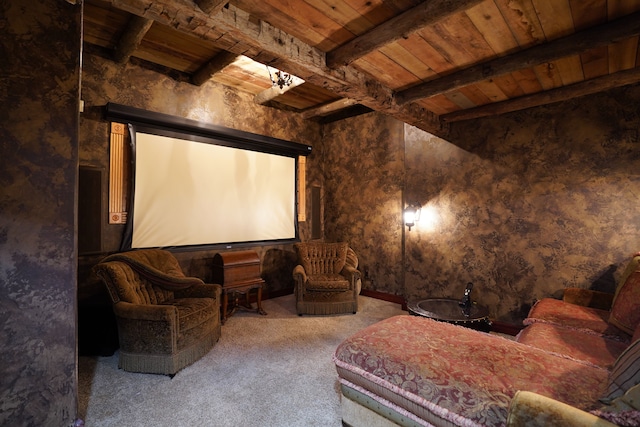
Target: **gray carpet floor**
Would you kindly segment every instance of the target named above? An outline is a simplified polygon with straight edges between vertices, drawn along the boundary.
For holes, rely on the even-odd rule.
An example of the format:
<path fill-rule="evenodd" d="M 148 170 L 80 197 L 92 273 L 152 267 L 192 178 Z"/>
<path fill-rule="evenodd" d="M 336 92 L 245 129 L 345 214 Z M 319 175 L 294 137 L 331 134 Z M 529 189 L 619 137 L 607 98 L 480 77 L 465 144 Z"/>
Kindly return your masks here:
<path fill-rule="evenodd" d="M 79 357 L 79 414 L 87 427 L 118 426 L 272 426 L 276 427 L 297 426 L 341 427 L 340 396 L 336 371 L 331 358 L 335 349 L 344 338 L 373 323 L 398 314 L 407 314 L 396 304 L 361 296 L 359 313 L 330 316 L 298 316 L 295 312 L 294 296 L 290 295 L 263 301 L 267 316 L 242 310 L 230 317 L 222 328 L 222 338 L 208 354 L 173 377 L 125 372 L 117 367 L 118 352 L 110 357 Z"/>

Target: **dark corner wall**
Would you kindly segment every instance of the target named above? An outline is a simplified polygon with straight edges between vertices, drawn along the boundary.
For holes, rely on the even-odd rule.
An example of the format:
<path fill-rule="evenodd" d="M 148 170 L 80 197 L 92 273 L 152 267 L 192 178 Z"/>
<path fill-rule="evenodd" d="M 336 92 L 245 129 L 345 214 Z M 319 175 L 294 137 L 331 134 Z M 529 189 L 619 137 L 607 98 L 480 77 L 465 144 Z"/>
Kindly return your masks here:
<path fill-rule="evenodd" d="M 77 413 L 76 297 L 75 198 L 78 156 L 78 100 L 80 77 L 81 6 L 58 0 L 37 0 L 29 3 L 19 0 L 3 0 L 0 4 L 0 179 L 0 357 L 0 426 L 72 426 Z"/>

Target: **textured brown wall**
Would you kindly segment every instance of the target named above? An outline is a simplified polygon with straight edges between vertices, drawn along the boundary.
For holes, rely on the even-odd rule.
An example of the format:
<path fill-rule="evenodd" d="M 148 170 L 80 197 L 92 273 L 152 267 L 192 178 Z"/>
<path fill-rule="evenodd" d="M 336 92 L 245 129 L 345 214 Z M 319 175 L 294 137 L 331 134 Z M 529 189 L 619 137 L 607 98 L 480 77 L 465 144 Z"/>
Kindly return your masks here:
<path fill-rule="evenodd" d="M 359 268 L 366 277 L 362 288 L 403 296 L 404 292 L 403 253 L 403 230 L 401 221 L 402 197 L 404 173 L 403 123 L 377 113 L 372 113 L 325 125 L 321 152 L 324 178 L 325 235 L 328 241 L 348 241 L 359 257 Z"/>
<path fill-rule="evenodd" d="M 407 197 L 418 199 L 426 212 L 433 210 L 438 218 L 433 222 L 423 221 L 407 235 L 406 247 L 407 259 L 406 294 L 407 298 L 459 296 L 468 280 L 476 285 L 474 295 L 478 301 L 489 306 L 493 316 L 505 321 L 520 322 L 535 299 L 558 295 L 563 288 L 572 286 L 613 291 L 616 274 L 634 251 L 639 250 L 638 171 L 640 167 L 640 115 L 637 106 L 640 99 L 640 85 L 568 102 L 487 119 L 456 124 L 448 141 L 440 140 L 407 125 L 406 140 Z"/>
<path fill-rule="evenodd" d="M 0 189 L 0 402 L 0 426 L 72 426 L 76 415 L 76 294 L 75 199 L 78 153 L 78 97 L 80 81 L 80 28 L 81 8 L 60 0 L 40 0 L 33 2 L 18 0 L 3 0 L 0 4 L 0 58 Z"/>
<path fill-rule="evenodd" d="M 348 240 L 360 256 L 362 270 L 370 272 L 364 288 L 404 296 L 407 300 L 431 297 L 461 297 L 467 281 L 475 283 L 474 299 L 490 307 L 492 318 L 519 324 L 536 298 L 561 295 L 561 289 L 570 286 L 613 291 L 620 268 L 634 251 L 640 250 L 637 226 L 640 216 L 637 201 L 640 131 L 640 89 L 638 85 L 568 102 L 493 118 L 455 124 L 448 142 L 374 113 L 325 126 L 322 147 L 325 182 L 325 215 L 327 240 Z M 401 226 L 402 199 L 423 205 L 421 221 L 410 231 Z"/>
<path fill-rule="evenodd" d="M 212 124 L 315 146 L 320 139 L 320 125 L 303 120 L 296 114 L 256 105 L 250 95 L 210 82 L 198 87 L 184 81 L 178 77 L 172 78 L 146 68 L 134 60 L 125 65 L 116 64 L 104 54 L 88 48 L 84 58 L 82 98 L 85 102 L 85 112 L 80 118 L 80 163 L 100 168 L 104 171 L 103 194 L 103 207 L 108 207 L 109 135 L 109 123 L 102 119 L 102 108 L 106 103 L 111 102 L 196 120 Z M 291 274 L 295 257 L 291 245 L 274 245 L 242 249 L 256 249 L 262 261 L 263 275 L 267 283 L 267 292 L 277 292 L 294 286 Z M 186 273 L 210 280 L 212 257 L 220 250 L 175 252 Z M 124 226 L 108 225 L 105 212 L 103 231 L 103 253 L 118 251 Z M 89 268 L 100 256 L 80 258 L 81 286 L 86 283 L 95 285 L 95 279 L 89 275 Z M 321 179 L 315 166 L 318 156 L 313 149 L 307 160 L 307 179 L 309 183 L 318 183 Z M 302 240 L 309 239 L 310 222 L 300 222 L 300 235 Z M 306 216 L 310 215 L 310 205 Z"/>

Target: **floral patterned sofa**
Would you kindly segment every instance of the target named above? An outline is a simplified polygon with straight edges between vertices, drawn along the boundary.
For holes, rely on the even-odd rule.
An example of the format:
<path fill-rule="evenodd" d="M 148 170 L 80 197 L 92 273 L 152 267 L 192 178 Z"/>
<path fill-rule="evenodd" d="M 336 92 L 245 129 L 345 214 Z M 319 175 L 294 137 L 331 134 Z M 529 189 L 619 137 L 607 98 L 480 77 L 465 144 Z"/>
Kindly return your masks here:
<path fill-rule="evenodd" d="M 583 290 L 568 289 L 563 300 L 543 299 L 532 308 L 525 322 L 526 326 L 514 340 L 420 317 L 407 315 L 392 317 L 360 331 L 342 342 L 334 355 L 342 396 L 343 424 L 353 426 L 586 426 L 640 425 L 640 254 L 636 254 L 623 275 L 609 309 L 588 307 L 575 304 L 592 301 L 595 295 Z"/>

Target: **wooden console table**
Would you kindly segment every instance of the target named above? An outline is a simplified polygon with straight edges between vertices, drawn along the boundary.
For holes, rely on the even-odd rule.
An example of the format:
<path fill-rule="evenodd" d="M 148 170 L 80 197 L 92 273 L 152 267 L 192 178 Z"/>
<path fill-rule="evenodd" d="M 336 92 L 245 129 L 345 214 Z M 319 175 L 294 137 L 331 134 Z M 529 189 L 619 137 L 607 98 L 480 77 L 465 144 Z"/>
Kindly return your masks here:
<path fill-rule="evenodd" d="M 215 254 L 213 261 L 213 282 L 222 285 L 222 324 L 240 307 L 252 309 L 249 296 L 252 290 L 257 290 L 257 313 L 264 315 L 268 314 L 262 308 L 261 304 L 262 294 L 262 288 L 265 282 L 261 277 L 260 264 L 260 260 L 258 254 L 254 251 L 238 251 Z M 242 307 L 238 302 L 239 299 L 238 294 L 245 296 L 245 303 Z M 234 294 L 235 298 L 230 310 L 229 307 L 229 294 Z"/>

